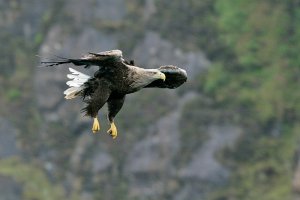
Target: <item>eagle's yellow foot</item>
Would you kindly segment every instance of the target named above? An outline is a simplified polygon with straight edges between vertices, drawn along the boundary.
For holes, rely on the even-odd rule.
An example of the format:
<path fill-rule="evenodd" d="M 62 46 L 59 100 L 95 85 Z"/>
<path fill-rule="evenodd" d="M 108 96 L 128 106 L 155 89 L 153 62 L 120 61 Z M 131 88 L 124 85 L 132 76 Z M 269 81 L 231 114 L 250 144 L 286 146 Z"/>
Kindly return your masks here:
<path fill-rule="evenodd" d="M 110 125 L 111 125 L 111 128 L 106 132 L 109 133 L 112 137 L 114 140 L 117 136 L 117 129 L 113 121 Z"/>
<path fill-rule="evenodd" d="M 98 120 L 96 116 L 94 119 L 92 130 L 93 134 L 94 133 L 98 132 L 100 129 L 100 125 Z"/>

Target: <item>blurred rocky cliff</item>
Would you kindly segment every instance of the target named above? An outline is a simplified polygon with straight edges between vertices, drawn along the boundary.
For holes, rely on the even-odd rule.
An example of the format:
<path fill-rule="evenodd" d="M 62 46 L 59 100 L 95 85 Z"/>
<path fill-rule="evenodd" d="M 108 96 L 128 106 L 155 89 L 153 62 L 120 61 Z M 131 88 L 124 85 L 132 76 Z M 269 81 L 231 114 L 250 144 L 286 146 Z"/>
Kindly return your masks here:
<path fill-rule="evenodd" d="M 255 63 L 250 60 L 258 55 L 270 56 L 268 51 L 255 54 L 258 43 L 266 40 L 248 32 L 241 39 L 239 33 L 229 35 L 231 27 L 243 21 L 230 24 L 226 12 L 236 14 L 228 8 L 228 1 L 186 1 L 126 0 L 95 0 L 51 1 L 45 2 L 34 0 L 22 1 L 0 1 L 0 34 L 2 59 L 0 63 L 1 104 L 0 113 L 0 199 L 142 199 L 170 199 L 174 200 L 197 199 L 272 199 L 271 187 L 276 187 L 278 198 L 296 196 L 300 189 L 297 179 L 299 166 L 293 167 L 292 157 L 298 164 L 297 151 L 296 136 L 298 114 L 290 113 L 297 98 L 286 107 L 280 105 L 284 100 L 276 93 L 270 95 L 270 102 L 266 91 L 274 89 L 271 83 L 263 90 L 262 74 L 273 74 L 273 69 L 265 72 L 250 71 L 259 68 L 261 64 L 272 65 L 267 59 L 259 58 Z M 90 130 L 92 121 L 82 116 L 80 109 L 84 106 L 80 99 L 67 101 L 63 97 L 68 66 L 52 68 L 39 67 L 40 58 L 46 59 L 56 56 L 77 57 L 88 52 L 98 52 L 111 49 L 121 49 L 125 58 L 134 60 L 138 66 L 153 68 L 170 63 L 186 69 L 189 79 L 185 85 L 175 90 L 146 89 L 138 93 L 129 95 L 122 110 L 116 118 L 119 134 L 115 141 L 107 135 L 106 106 L 100 111 L 101 133 L 93 135 Z M 250 6 L 257 8 L 262 15 L 273 8 L 285 14 L 289 4 L 264 4 L 254 1 Z M 249 24 L 263 33 L 263 27 L 279 14 L 270 13 L 270 20 L 253 25 L 247 12 L 243 17 L 250 20 Z M 258 107 L 253 99 L 255 95 L 263 99 L 262 103 L 271 103 L 274 107 Z M 249 192 L 257 184 L 268 185 L 268 180 L 273 184 L 257 191 L 258 197 Z M 275 76 L 280 88 L 289 81 L 284 78 Z M 266 46 L 271 52 L 273 43 L 279 39 L 274 36 Z M 288 191 L 292 187 L 285 188 L 279 186 L 286 183 L 293 183 L 294 193 Z M 247 53 L 236 41 L 252 47 Z M 243 42 L 248 38 L 254 38 L 255 44 Z M 229 71 L 222 71 L 221 65 L 229 65 Z M 261 93 L 256 94 L 249 85 Z M 92 74 L 96 67 L 86 72 Z M 277 147 L 285 153 L 278 154 Z M 277 167 L 277 163 L 282 163 L 282 167 Z M 239 87 L 247 88 L 240 92 Z M 76 68 L 82 72 L 86 69 Z M 259 115 L 257 109 L 264 114 Z"/>

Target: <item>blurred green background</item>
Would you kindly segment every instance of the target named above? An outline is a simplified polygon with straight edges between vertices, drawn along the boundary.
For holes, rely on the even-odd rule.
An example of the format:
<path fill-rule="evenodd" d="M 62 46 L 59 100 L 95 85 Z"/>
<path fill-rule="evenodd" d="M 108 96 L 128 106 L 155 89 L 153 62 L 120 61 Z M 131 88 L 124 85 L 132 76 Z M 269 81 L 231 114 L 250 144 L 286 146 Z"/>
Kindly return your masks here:
<path fill-rule="evenodd" d="M 267 200 L 300 199 L 300 147 L 299 143 L 300 83 L 300 0 L 251 0 L 172 0 L 85 0 L 55 0 L 46 2 L 35 0 L 0 0 L 0 54 L 0 200 L 56 200 L 61 199 L 106 200 L 111 199 L 162 200 Z M 92 121 L 82 116 L 80 109 L 84 106 L 80 99 L 67 101 L 63 98 L 68 67 L 39 68 L 40 56 L 45 59 L 55 55 L 77 57 L 87 52 L 98 52 L 110 49 L 122 49 L 125 59 L 134 59 L 138 67 L 155 68 L 167 64 L 177 65 L 187 70 L 189 79 L 185 85 L 175 90 L 147 89 L 128 96 L 125 105 L 115 120 L 120 132 L 115 141 L 106 134 L 108 126 L 105 107 L 100 111 L 101 133 L 93 135 L 90 130 Z M 86 73 L 93 73 L 95 67 Z"/>

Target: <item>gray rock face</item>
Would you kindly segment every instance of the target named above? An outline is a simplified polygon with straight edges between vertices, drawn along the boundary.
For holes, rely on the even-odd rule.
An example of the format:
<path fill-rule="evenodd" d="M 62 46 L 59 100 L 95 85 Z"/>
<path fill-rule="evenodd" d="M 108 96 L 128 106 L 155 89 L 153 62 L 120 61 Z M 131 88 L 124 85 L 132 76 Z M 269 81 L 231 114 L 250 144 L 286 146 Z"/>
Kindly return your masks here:
<path fill-rule="evenodd" d="M 20 1 L 21 3 L 21 9 L 23 10 L 24 14 L 22 14 L 22 18 L 20 15 L 20 20 L 24 23 L 20 23 L 23 25 L 19 27 L 21 28 L 21 30 L 25 37 L 27 39 L 32 41 L 34 39 L 35 35 L 38 31 L 43 22 L 44 17 L 47 13 L 47 10 L 52 6 L 54 2 L 53 1 L 49 1 L 41 3 L 40 2 L 39 0 L 30 0 L 28 1 Z"/>
<path fill-rule="evenodd" d="M 30 0 L 26 1 L 0 1 L 1 16 L 0 21 L 0 27 L 6 31 L 9 31 L 11 34 L 20 36 L 32 41 L 35 35 L 43 22 L 41 19 L 43 19 L 43 16 L 52 4 L 53 2 L 50 1 L 41 3 L 37 0 Z"/>
<path fill-rule="evenodd" d="M 213 124 L 207 125 L 207 132 L 210 137 L 193 155 L 190 161 L 182 168 L 178 168 L 172 163 L 176 156 L 180 156 L 179 150 L 181 145 L 179 127 L 179 122 L 181 110 L 186 103 L 198 97 L 197 93 L 190 92 L 178 99 L 176 109 L 158 119 L 151 129 L 146 137 L 134 145 L 129 155 L 125 167 L 126 174 L 129 178 L 130 188 L 130 193 L 132 197 L 141 198 L 147 196 L 154 198 L 165 193 L 169 189 L 168 182 L 173 179 L 183 181 L 187 184 L 173 197 L 176 199 L 192 199 L 196 198 L 205 199 L 205 196 L 212 186 L 207 186 L 221 183 L 229 176 L 230 171 L 221 164 L 215 156 L 217 152 L 226 147 L 233 145 L 242 132 L 241 128 L 233 124 Z M 198 188 L 204 188 L 201 190 Z"/>
<path fill-rule="evenodd" d="M 0 159 L 3 159 L 8 157 L 18 155 L 20 152 L 20 148 L 19 150 L 17 139 L 18 131 L 12 124 L 12 123 L 3 118 L 0 117 Z"/>
<path fill-rule="evenodd" d="M 228 171 L 216 160 L 215 155 L 218 151 L 222 150 L 224 147 L 233 145 L 236 140 L 240 135 L 242 131 L 240 127 L 232 125 L 209 125 L 208 131 L 210 138 L 194 155 L 190 163 L 185 167 L 179 171 L 179 176 L 183 178 L 199 179 L 203 181 L 212 182 L 220 182 L 220 180 L 224 180 L 228 175 Z"/>
<path fill-rule="evenodd" d="M 66 4 L 64 9 L 66 14 L 74 20 L 77 24 L 87 23 L 95 21 L 110 21 L 114 22 L 119 21 L 125 16 L 126 12 L 126 8 L 125 1 L 123 0 L 112 0 L 108 1 L 102 0 L 89 0 L 83 1 L 79 0 L 75 0 L 73 1 L 69 1 Z"/>
<path fill-rule="evenodd" d="M 112 165 L 113 161 L 111 156 L 107 153 L 102 151 L 95 155 L 92 162 L 92 170 L 95 174 L 103 171 L 106 170 Z"/>
<path fill-rule="evenodd" d="M 149 132 L 147 137 L 135 144 L 128 157 L 127 163 L 125 167 L 126 174 L 129 174 L 131 184 L 132 184 L 130 192 L 133 197 L 140 197 L 144 195 L 151 196 L 152 198 L 159 194 L 162 195 L 165 191 L 165 186 L 171 177 L 174 177 L 176 169 L 173 165 L 172 161 L 178 153 L 180 145 L 179 134 L 180 136 L 179 127 L 179 120 L 182 107 L 189 101 L 195 98 L 198 94 L 192 93 L 188 93 L 178 100 L 176 109 L 158 119 Z M 156 178 L 149 178 L 151 177 L 158 177 Z"/>
<path fill-rule="evenodd" d="M 126 8 L 125 1 L 123 0 L 112 0 L 108 1 L 102 0 L 97 0 L 95 4 L 96 8 L 95 17 L 97 19 L 110 20 L 114 21 L 118 21 L 122 20 L 126 13 Z"/>
<path fill-rule="evenodd" d="M 188 93 L 179 100 L 175 110 L 160 118 L 152 127 L 150 132 L 146 138 L 142 140 L 134 146 L 131 152 L 128 157 L 128 161 L 126 167 L 129 172 L 134 173 L 153 173 L 161 172 L 165 170 L 169 170 L 171 159 L 177 154 L 179 147 L 180 143 L 179 138 L 179 126 L 178 128 L 180 113 L 182 108 L 186 102 L 196 97 L 196 93 Z"/>
<path fill-rule="evenodd" d="M 153 0 L 146 0 L 145 2 L 145 6 L 143 14 L 143 17 L 144 21 L 148 21 L 151 17 L 156 12 L 156 8 L 155 1 Z"/>
<path fill-rule="evenodd" d="M 138 59 L 137 65 L 141 65 L 146 68 L 156 68 L 163 65 L 175 65 L 180 67 L 186 70 L 190 80 L 196 75 L 202 71 L 202 70 L 207 69 L 210 63 L 202 52 L 185 52 L 182 50 L 173 46 L 171 43 L 161 38 L 158 33 L 152 32 L 147 32 L 143 41 L 134 49 L 133 53 L 133 57 Z"/>
<path fill-rule="evenodd" d="M 68 69 L 64 68 L 38 68 L 36 72 L 35 81 L 35 85 L 37 97 L 37 103 L 41 110 L 50 110 L 55 108 L 60 102 L 63 96 L 60 89 L 63 87 L 63 83 L 66 79 L 65 75 Z M 43 58 L 48 58 L 49 56 L 50 50 L 57 50 L 61 49 L 64 40 L 62 28 L 57 25 L 50 30 L 48 35 L 45 40 L 44 44 L 41 47 L 40 56 Z"/>
<path fill-rule="evenodd" d="M 70 165 L 72 170 L 75 171 L 79 170 L 80 168 L 80 166 L 84 158 L 83 157 L 84 153 L 86 153 L 86 148 L 87 150 L 88 146 L 92 144 L 92 139 L 93 139 L 86 131 L 85 134 L 83 134 L 78 138 L 76 142 L 77 142 L 70 158 Z"/>

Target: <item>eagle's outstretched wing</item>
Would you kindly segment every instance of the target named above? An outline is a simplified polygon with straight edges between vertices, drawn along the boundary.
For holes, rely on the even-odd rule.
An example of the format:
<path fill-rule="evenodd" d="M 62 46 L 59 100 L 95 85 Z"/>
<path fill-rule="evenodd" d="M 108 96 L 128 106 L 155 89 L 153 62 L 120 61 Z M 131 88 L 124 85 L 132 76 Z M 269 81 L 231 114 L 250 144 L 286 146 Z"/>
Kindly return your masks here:
<path fill-rule="evenodd" d="M 90 66 L 93 65 L 100 66 L 104 65 L 108 63 L 119 63 L 124 61 L 121 50 L 109 50 L 111 51 L 106 51 L 98 53 L 89 53 L 78 59 L 73 59 L 58 57 L 61 60 L 53 61 L 42 61 L 41 63 L 46 65 L 44 66 L 48 67 L 55 66 L 63 64 L 71 63 L 77 66 L 81 66 L 83 65 L 86 67 L 85 68 Z"/>
<path fill-rule="evenodd" d="M 146 88 L 152 87 L 165 88 L 169 88 L 171 89 L 176 88 L 183 84 L 183 83 L 187 81 L 187 75 L 186 71 L 178 67 L 172 65 L 168 65 L 166 66 L 162 66 L 159 68 L 157 69 L 159 70 L 163 73 L 164 73 L 166 77 L 165 81 L 161 80 L 157 80 L 153 82 L 146 86 Z"/>

